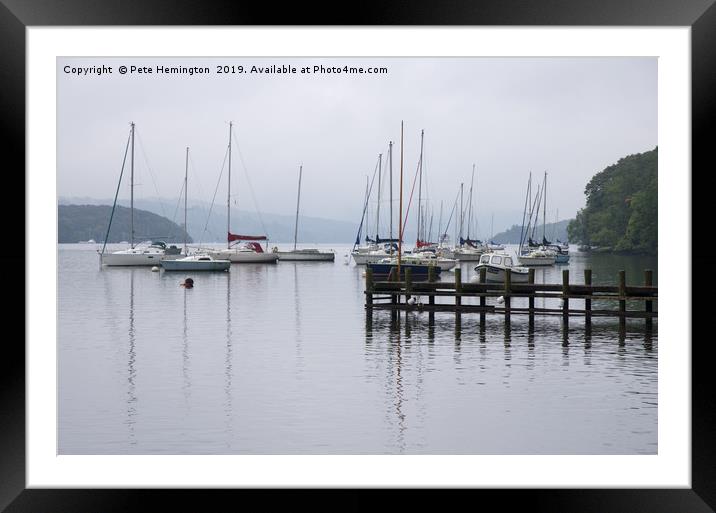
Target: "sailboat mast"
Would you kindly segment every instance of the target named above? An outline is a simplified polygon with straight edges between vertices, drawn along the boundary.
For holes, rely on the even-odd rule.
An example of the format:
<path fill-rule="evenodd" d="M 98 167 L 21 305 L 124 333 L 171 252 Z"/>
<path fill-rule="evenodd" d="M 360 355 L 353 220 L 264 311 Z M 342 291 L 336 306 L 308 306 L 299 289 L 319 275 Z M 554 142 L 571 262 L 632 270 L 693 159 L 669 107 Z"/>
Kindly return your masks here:
<path fill-rule="evenodd" d="M 131 248 L 134 249 L 134 210 L 133 212 L 134 204 L 134 164 L 135 130 L 135 126 L 134 122 L 131 122 L 131 151 L 130 194 L 130 240 Z"/>
<path fill-rule="evenodd" d="M 545 170 L 544 177 L 544 183 L 543 187 L 544 191 L 544 200 L 543 223 L 543 244 L 546 240 L 546 223 L 547 201 L 547 196 L 546 189 L 547 177 L 547 173 Z"/>
<path fill-rule="evenodd" d="M 186 148 L 185 169 L 184 194 L 184 251 L 185 255 L 188 255 L 187 246 L 187 202 L 188 192 L 187 187 L 188 183 L 188 167 L 189 151 L 189 147 Z"/>
<path fill-rule="evenodd" d="M 403 229 L 402 222 L 403 194 L 403 148 L 404 144 L 403 131 L 403 121 L 401 121 L 401 134 L 400 151 L 401 149 L 400 158 L 400 189 L 399 194 L 400 198 L 399 203 L 399 230 L 398 253 L 397 268 L 398 278 L 400 275 L 400 268 L 402 248 Z"/>
<path fill-rule="evenodd" d="M 469 202 L 468 216 L 467 231 L 467 239 L 470 240 L 470 230 L 472 215 L 472 206 L 473 190 L 474 178 L 475 168 L 475 164 L 473 164 L 471 179 L 470 195 Z"/>
<path fill-rule="evenodd" d="M 463 191 L 464 185 L 465 184 L 461 183 L 460 188 L 460 219 L 459 234 L 459 238 L 462 238 L 463 230 L 464 216 L 464 212 Z"/>
<path fill-rule="evenodd" d="M 229 127 L 229 135 L 228 158 L 228 172 L 227 195 L 227 249 L 230 248 L 230 242 L 229 238 L 230 232 L 230 203 L 231 173 L 231 157 L 232 135 L 232 126 L 233 124 L 230 120 Z"/>
<path fill-rule="evenodd" d="M 390 209 L 389 238 L 391 239 L 390 246 L 390 253 L 392 256 L 393 250 L 393 241 L 392 243 L 393 235 L 393 201 L 392 170 L 392 146 L 393 144 L 391 140 L 389 143 L 389 186 L 390 190 L 389 194 L 390 202 Z"/>
<path fill-rule="evenodd" d="M 293 250 L 296 251 L 297 245 L 297 231 L 299 211 L 300 197 L 301 184 L 302 174 L 302 164 L 299 169 L 298 193 L 297 198 L 296 218 L 295 222 L 294 237 L 294 245 Z"/>
<path fill-rule="evenodd" d="M 438 228 L 438 234 L 437 232 L 438 238 L 438 245 L 441 245 L 442 241 L 442 226 L 443 206 L 443 202 L 441 199 L 440 206 L 440 210 Z"/>
<path fill-rule="evenodd" d="M 379 226 L 380 204 L 381 184 L 382 162 L 382 154 L 383 153 L 379 154 L 378 171 L 378 187 L 377 202 L 376 225 L 376 243 L 378 242 L 379 236 Z"/>
<path fill-rule="evenodd" d="M 418 207 L 418 213 L 417 234 L 417 239 L 420 240 L 421 236 L 421 221 L 422 207 L 421 198 L 422 180 L 423 158 L 423 148 L 424 134 L 424 130 L 421 130 L 421 141 L 419 163 L 419 184 Z"/>

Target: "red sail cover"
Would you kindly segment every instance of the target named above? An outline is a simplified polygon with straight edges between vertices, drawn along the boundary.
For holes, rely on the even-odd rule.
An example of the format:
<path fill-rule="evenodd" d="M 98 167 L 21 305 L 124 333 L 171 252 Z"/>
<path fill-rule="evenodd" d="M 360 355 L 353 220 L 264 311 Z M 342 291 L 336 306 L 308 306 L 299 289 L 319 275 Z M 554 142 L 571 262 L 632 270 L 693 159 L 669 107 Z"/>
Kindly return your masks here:
<path fill-rule="evenodd" d="M 261 236 L 247 235 L 239 235 L 228 232 L 228 242 L 239 241 L 248 241 L 263 240 L 267 240 L 267 237 L 262 235 Z"/>
<path fill-rule="evenodd" d="M 264 252 L 261 246 L 258 242 L 248 242 L 247 245 L 253 249 L 254 249 L 254 251 L 258 253 L 262 253 Z"/>
<path fill-rule="evenodd" d="M 420 248 L 423 247 L 432 246 L 436 244 L 432 242 L 421 241 L 423 240 L 418 239 L 416 243 L 416 247 Z"/>

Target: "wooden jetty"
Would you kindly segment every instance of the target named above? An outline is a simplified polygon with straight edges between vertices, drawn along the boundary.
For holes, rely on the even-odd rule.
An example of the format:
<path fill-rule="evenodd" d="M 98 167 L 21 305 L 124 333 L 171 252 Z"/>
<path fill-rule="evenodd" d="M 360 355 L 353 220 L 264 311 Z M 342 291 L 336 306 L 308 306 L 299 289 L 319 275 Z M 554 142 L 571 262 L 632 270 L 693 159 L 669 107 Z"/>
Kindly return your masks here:
<path fill-rule="evenodd" d="M 390 310 L 395 317 L 399 311 L 426 311 L 432 316 L 437 312 L 454 312 L 458 317 L 463 313 L 479 313 L 482 321 L 487 313 L 504 315 L 506 322 L 515 314 L 529 315 L 531 322 L 535 315 L 558 315 L 567 323 L 571 316 L 583 316 L 586 323 L 591 323 L 592 317 L 617 317 L 623 329 L 628 318 L 644 319 L 647 328 L 652 328 L 652 319 L 658 317 L 653 304 L 658 298 L 658 287 L 652 285 L 653 275 L 651 270 L 644 271 L 644 284 L 640 286 L 627 286 L 625 271 L 619 271 L 617 285 L 592 285 L 592 270 L 585 270 L 583 283 L 571 283 L 569 270 L 562 270 L 562 283 L 552 284 L 534 284 L 534 269 L 529 269 L 528 283 L 512 283 L 511 270 L 506 269 L 504 283 L 486 283 L 486 269 L 481 269 L 479 283 L 463 282 L 460 268 L 454 270 L 454 281 L 437 281 L 434 269 L 430 269 L 427 281 L 414 281 L 409 268 L 405 270 L 404 281 L 397 281 L 397 273 L 391 273 L 385 281 L 376 281 L 371 269 L 365 271 L 365 308 L 370 315 L 373 310 Z M 561 301 L 557 307 L 534 307 L 537 299 L 556 299 Z M 614 304 L 617 308 L 592 308 L 592 300 Z M 515 306 L 512 301 L 518 298 L 526 298 L 526 306 Z M 584 308 L 575 308 L 575 302 L 569 300 L 583 300 Z M 477 304 L 464 303 L 465 298 L 478 298 Z M 644 308 L 627 310 L 627 305 L 633 306 L 635 302 Z M 427 298 L 427 302 L 410 300 L 414 297 Z M 495 298 L 497 304 L 487 304 L 487 298 Z"/>

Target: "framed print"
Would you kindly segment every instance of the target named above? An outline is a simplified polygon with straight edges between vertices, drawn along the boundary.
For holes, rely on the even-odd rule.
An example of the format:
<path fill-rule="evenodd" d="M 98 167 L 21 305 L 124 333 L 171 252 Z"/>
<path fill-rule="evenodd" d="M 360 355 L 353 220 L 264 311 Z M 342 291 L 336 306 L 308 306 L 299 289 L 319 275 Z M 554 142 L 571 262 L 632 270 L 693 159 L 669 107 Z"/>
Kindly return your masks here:
<path fill-rule="evenodd" d="M 708 380 L 709 343 L 692 329 L 707 304 L 692 287 L 691 273 L 711 269 L 706 249 L 694 253 L 692 238 L 708 215 L 690 210 L 708 203 L 709 186 L 691 187 L 711 162 L 716 6 L 701 3 L 574 5 L 454 4 L 443 10 L 393 8 L 357 16 L 350 27 L 335 19 L 315 20 L 285 12 L 240 14 L 228 2 L 203 11 L 189 1 L 138 9 L 72 2 L 58 6 L 4 1 L 0 14 L 5 89 L 2 96 L 11 190 L 25 190 L 24 252 L 7 251 L 10 280 L 25 270 L 25 347 L 8 337 L 4 362 L 2 504 L 8 511 L 129 508 L 148 496 L 182 503 L 207 500 L 208 489 L 190 500 L 183 488 L 219 489 L 230 496 L 252 489 L 341 488 L 335 503 L 370 504 L 371 488 L 432 489 L 519 501 L 543 511 L 711 511 L 715 503 L 713 389 Z M 303 497 L 300 490 L 287 490 L 287 500 Z M 658 238 L 665 252 L 659 267 Z"/>

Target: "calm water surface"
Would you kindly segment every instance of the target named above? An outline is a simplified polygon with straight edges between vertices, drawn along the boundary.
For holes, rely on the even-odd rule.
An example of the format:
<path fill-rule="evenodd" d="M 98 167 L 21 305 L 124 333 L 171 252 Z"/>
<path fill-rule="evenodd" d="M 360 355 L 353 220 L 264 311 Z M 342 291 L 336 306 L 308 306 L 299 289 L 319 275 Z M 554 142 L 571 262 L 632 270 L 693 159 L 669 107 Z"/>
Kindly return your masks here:
<path fill-rule="evenodd" d="M 532 331 L 523 317 L 513 315 L 511 327 L 499 316 L 488 316 L 484 326 L 477 315 L 465 314 L 457 327 L 454 315 L 437 313 L 432 328 L 425 313 L 409 312 L 397 326 L 386 312 L 376 311 L 369 322 L 364 311 L 363 269 L 343 262 L 349 247 L 335 245 L 336 263 L 281 262 L 275 265 L 233 265 L 229 273 L 193 273 L 194 289 L 179 287 L 185 273 L 150 272 L 150 268 L 99 268 L 94 245 L 59 245 L 58 361 L 59 365 L 59 453 L 66 454 L 651 454 L 657 453 L 657 335 L 644 333 L 643 322 L 629 321 L 626 334 L 620 338 L 615 320 L 595 319 L 590 331 L 576 318 L 565 331 L 559 318 L 537 317 Z M 618 269 L 626 269 L 628 283 L 641 284 L 645 268 L 656 269 L 656 258 L 580 254 L 573 248 L 569 268 L 575 282 L 582 282 L 583 268 L 593 268 L 593 283 L 616 283 Z M 561 266 L 537 271 L 537 282 L 561 282 Z M 463 280 L 473 275 L 474 264 L 463 264 Z M 442 279 L 455 279 L 449 271 Z"/>

